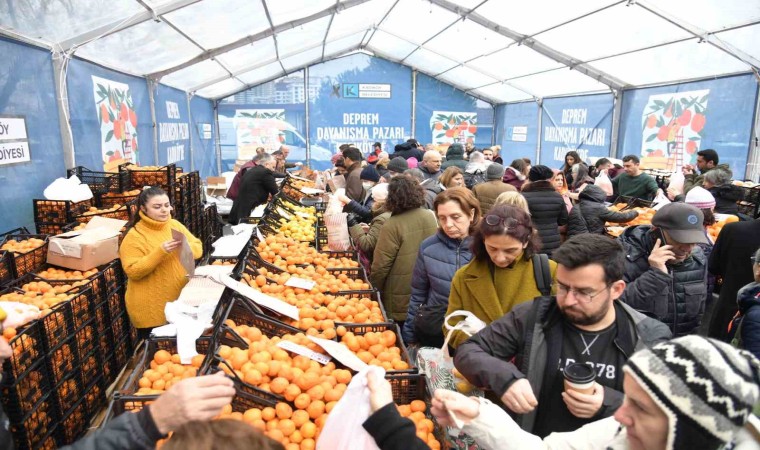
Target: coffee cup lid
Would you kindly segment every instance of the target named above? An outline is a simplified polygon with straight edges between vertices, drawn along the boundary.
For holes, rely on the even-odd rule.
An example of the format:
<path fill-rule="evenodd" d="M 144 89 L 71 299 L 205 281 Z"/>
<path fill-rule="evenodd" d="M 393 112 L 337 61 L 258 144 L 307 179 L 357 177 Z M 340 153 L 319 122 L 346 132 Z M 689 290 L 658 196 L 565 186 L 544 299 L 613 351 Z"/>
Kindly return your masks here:
<path fill-rule="evenodd" d="M 581 384 L 592 382 L 596 380 L 596 374 L 594 368 L 589 365 L 581 363 L 572 363 L 574 364 L 567 365 L 564 370 L 564 378 L 570 382 Z"/>

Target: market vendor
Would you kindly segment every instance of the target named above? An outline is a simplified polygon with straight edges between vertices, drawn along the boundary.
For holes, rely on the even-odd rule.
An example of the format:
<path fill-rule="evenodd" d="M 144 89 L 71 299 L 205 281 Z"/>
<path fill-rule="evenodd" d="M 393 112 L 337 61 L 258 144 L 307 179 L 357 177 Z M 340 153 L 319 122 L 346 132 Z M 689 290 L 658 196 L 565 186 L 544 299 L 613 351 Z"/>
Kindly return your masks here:
<path fill-rule="evenodd" d="M 188 282 L 186 270 L 180 261 L 179 253 L 183 242 L 173 237 L 173 230 L 182 233 L 187 241 L 195 259 L 202 257 L 202 242 L 191 233 L 179 222 L 171 217 L 172 207 L 168 196 L 165 191 L 157 187 L 151 187 L 142 191 L 138 198 L 138 212 L 128 226 L 128 230 L 120 247 L 120 259 L 127 278 L 126 299 L 127 312 L 140 337 L 148 337 L 151 329 L 166 324 L 164 310 L 166 303 L 177 299 L 182 289 Z"/>

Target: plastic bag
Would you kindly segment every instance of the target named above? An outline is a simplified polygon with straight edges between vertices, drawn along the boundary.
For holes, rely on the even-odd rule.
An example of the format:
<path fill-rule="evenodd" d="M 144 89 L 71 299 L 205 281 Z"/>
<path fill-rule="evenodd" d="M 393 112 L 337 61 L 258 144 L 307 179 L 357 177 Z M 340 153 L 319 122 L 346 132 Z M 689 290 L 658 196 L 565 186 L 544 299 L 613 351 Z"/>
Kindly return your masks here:
<path fill-rule="evenodd" d="M 327 234 L 328 246 L 330 251 L 349 251 L 352 247 L 347 222 L 347 213 L 342 213 L 338 214 L 324 215 L 325 224 L 327 229 Z"/>
<path fill-rule="evenodd" d="M 668 193 L 674 198 L 677 196 L 682 195 L 684 190 L 685 177 L 681 171 L 675 171 L 670 176 L 670 180 L 668 188 Z"/>
<path fill-rule="evenodd" d="M 613 186 L 611 181 L 606 171 L 602 171 L 595 179 L 594 184 L 603 190 L 607 196 L 613 196 Z"/>
<path fill-rule="evenodd" d="M 371 415 L 370 394 L 367 384 L 367 374 L 371 371 L 377 371 L 381 376 L 385 377 L 385 370 L 376 366 L 370 366 L 355 375 L 341 398 L 331 411 L 316 444 L 316 450 L 380 450 L 371 435 L 361 426 Z"/>
<path fill-rule="evenodd" d="M 658 188 L 657 195 L 653 201 L 653 209 L 657 211 L 658 210 L 671 202 L 663 192 L 660 188 L 659 190 Z"/>

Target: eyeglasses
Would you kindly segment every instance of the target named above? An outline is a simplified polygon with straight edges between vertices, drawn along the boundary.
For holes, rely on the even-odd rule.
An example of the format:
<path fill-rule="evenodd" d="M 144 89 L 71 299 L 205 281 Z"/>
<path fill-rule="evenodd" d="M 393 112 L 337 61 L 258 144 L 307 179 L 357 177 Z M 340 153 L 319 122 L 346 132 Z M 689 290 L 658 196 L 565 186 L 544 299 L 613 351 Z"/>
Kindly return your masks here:
<path fill-rule="evenodd" d="M 484 219 L 486 224 L 490 226 L 496 226 L 500 225 L 504 226 L 508 229 L 519 224 L 517 220 L 513 218 L 503 218 L 497 215 L 493 214 L 488 214 L 490 215 L 486 215 Z"/>
<path fill-rule="evenodd" d="M 592 302 L 594 298 L 610 288 L 611 283 L 606 284 L 604 288 L 595 293 L 582 292 L 564 285 L 558 282 L 555 282 L 554 287 L 557 297 L 566 297 L 568 293 L 572 292 L 575 299 L 583 303 L 588 303 Z"/>

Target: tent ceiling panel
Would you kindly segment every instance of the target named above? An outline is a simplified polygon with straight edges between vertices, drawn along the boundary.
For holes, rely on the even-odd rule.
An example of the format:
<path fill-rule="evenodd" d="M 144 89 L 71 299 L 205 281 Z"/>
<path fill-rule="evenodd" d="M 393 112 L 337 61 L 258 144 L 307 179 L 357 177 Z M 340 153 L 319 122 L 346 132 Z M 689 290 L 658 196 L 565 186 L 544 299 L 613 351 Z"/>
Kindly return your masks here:
<path fill-rule="evenodd" d="M 201 54 L 201 50 L 178 33 L 168 25 L 162 22 L 148 21 L 91 42 L 81 47 L 78 51 L 78 55 L 123 71 L 134 74 L 143 75 L 175 65 Z"/>
<path fill-rule="evenodd" d="M 753 0 L 646 0 L 645 4 L 649 4 L 686 23 L 710 31 L 715 31 L 755 21 L 760 20 L 760 2 Z"/>
<path fill-rule="evenodd" d="M 331 17 L 327 16 L 300 26 L 277 34 L 275 38 L 280 57 L 291 54 L 299 50 L 313 46 L 316 43 L 323 42 Z"/>
<path fill-rule="evenodd" d="M 714 34 L 715 37 L 744 52 L 752 56 L 757 59 L 760 59 L 760 25 L 756 25 L 754 26 L 746 27 Z"/>
<path fill-rule="evenodd" d="M 217 98 L 232 92 L 237 92 L 245 89 L 246 85 L 235 79 L 231 78 L 200 90 L 195 93 L 198 95 L 208 98 Z"/>
<path fill-rule="evenodd" d="M 536 39 L 557 50 L 583 61 L 588 61 L 599 57 L 610 56 L 659 44 L 689 38 L 694 35 L 641 8 L 622 3 L 599 12 L 549 31 L 536 35 Z"/>
<path fill-rule="evenodd" d="M 276 76 L 283 74 L 282 68 L 278 62 L 274 62 L 242 74 L 238 76 L 240 80 L 252 86 L 259 84 L 263 81 L 271 79 Z"/>
<path fill-rule="evenodd" d="M 400 0 L 388 15 L 381 25 L 381 29 L 385 29 L 394 34 L 399 35 L 416 44 L 421 44 L 454 22 L 459 16 L 426 1 L 418 0 Z"/>
<path fill-rule="evenodd" d="M 459 66 L 436 77 L 440 79 L 456 86 L 460 86 L 461 88 L 470 89 L 494 83 L 500 81 L 483 74 L 471 68 Z"/>
<path fill-rule="evenodd" d="M 248 0 L 225 0 L 224 2 L 202 1 L 166 15 L 166 18 L 206 49 L 212 49 L 237 40 L 246 36 L 257 33 L 269 28 L 269 23 L 264 13 L 260 2 Z M 242 16 L 246 20 L 239 20 Z M 229 13 L 234 10 L 234 14 Z"/>
<path fill-rule="evenodd" d="M 524 88 L 540 97 L 544 97 L 560 95 L 593 92 L 609 91 L 609 87 L 591 78 L 576 71 L 564 68 L 519 78 L 510 81 L 510 83 L 519 88 Z"/>
<path fill-rule="evenodd" d="M 328 41 L 356 30 L 360 26 L 365 29 L 373 25 L 377 25 L 393 4 L 395 0 L 374 0 L 342 11 L 334 15 L 328 36 Z"/>
<path fill-rule="evenodd" d="M 244 46 L 226 53 L 218 57 L 219 61 L 232 71 L 235 72 L 247 66 L 265 61 L 271 60 L 276 58 L 276 53 L 274 41 L 273 37 L 270 37 L 257 41 L 253 44 Z"/>
<path fill-rule="evenodd" d="M 322 47 L 317 47 L 315 48 L 298 53 L 290 57 L 282 58 L 281 61 L 286 71 L 291 71 L 295 69 L 300 68 L 316 60 L 319 60 L 322 56 Z"/>
<path fill-rule="evenodd" d="M 269 0 L 262 0 L 265 1 L 274 26 L 275 26 L 317 13 L 336 4 L 336 0 L 319 0 L 297 1 Z M 248 0 L 258 4 L 258 0 Z"/>
<path fill-rule="evenodd" d="M 366 30 L 332 41 L 328 41 L 324 47 L 324 55 L 344 52 L 350 49 L 355 49 L 359 47 L 364 37 Z"/>
<path fill-rule="evenodd" d="M 485 55 L 506 47 L 515 42 L 502 35 L 487 29 L 470 20 L 459 21 L 428 42 L 424 47 L 441 54 L 446 55 L 456 60 L 467 60 L 479 55 Z"/>
<path fill-rule="evenodd" d="M 533 0 L 529 2 L 516 3 L 510 0 L 490 0 L 477 9 L 477 13 L 510 29 L 526 35 L 532 35 L 598 9 L 620 2 L 620 0 L 585 0 L 581 2 L 562 0 Z"/>
<path fill-rule="evenodd" d="M 404 62 L 406 64 L 418 68 L 427 73 L 440 73 L 459 65 L 460 63 L 454 61 L 432 52 L 421 47 L 420 49 L 411 54 Z"/>
<path fill-rule="evenodd" d="M 417 45 L 414 44 L 385 32 L 381 29 L 377 29 L 368 44 L 367 47 L 371 49 L 375 49 L 393 59 L 400 60 L 417 48 Z"/>
<path fill-rule="evenodd" d="M 598 60 L 592 63 L 595 67 L 613 74 L 623 76 L 629 82 L 635 85 L 649 84 L 740 72 L 749 70 L 748 66 L 739 60 L 707 43 L 698 43 L 698 39 L 692 39 L 684 42 L 676 43 L 615 57 Z"/>
<path fill-rule="evenodd" d="M 493 99 L 499 103 L 514 102 L 528 100 L 532 100 L 533 98 L 530 94 L 503 83 L 498 83 L 496 84 L 476 89 L 472 91 L 475 94 L 487 98 Z"/>
<path fill-rule="evenodd" d="M 531 74 L 538 72 L 563 67 L 562 64 L 538 53 L 524 46 L 518 46 L 514 45 L 506 49 L 499 51 L 487 56 L 480 57 L 468 63 L 468 66 L 490 73 L 497 74 L 503 79 L 507 79 L 519 76 Z"/>
<path fill-rule="evenodd" d="M 142 0 L 151 7 L 154 8 L 160 7 L 170 3 L 175 0 Z"/>
<path fill-rule="evenodd" d="M 212 79 L 224 76 L 229 75 L 227 71 L 215 61 L 207 60 L 182 70 L 172 73 L 161 79 L 161 82 L 184 90 L 189 90 L 196 86 L 205 79 Z"/>
<path fill-rule="evenodd" d="M 58 42 L 72 36 L 80 34 L 106 23 L 127 19 L 134 15 L 145 12 L 145 8 L 138 3 L 133 1 L 83 0 L 70 2 L 43 0 L 27 0 L 25 1 L 10 1 L 0 2 L 0 23 L 4 26 L 14 30 L 20 34 L 50 42 Z"/>

